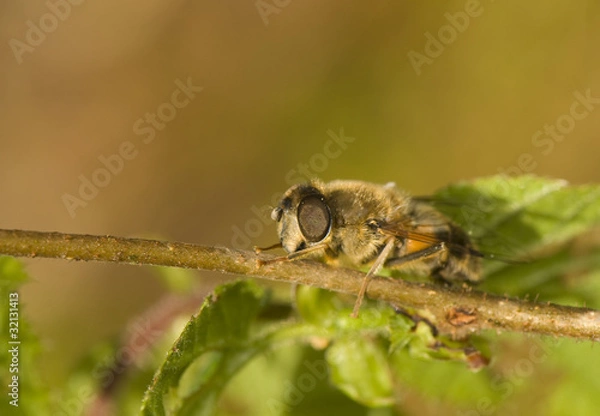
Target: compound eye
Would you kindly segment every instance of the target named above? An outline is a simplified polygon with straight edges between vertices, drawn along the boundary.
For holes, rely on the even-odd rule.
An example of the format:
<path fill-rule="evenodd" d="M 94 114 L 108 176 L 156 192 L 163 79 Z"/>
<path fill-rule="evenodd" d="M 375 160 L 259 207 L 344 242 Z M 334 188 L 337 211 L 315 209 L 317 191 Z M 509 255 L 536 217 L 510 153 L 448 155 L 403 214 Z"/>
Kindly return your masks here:
<path fill-rule="evenodd" d="M 309 195 L 303 199 L 300 203 L 297 216 L 300 229 L 307 241 L 312 242 L 317 242 L 323 240 L 329 233 L 331 226 L 331 217 L 329 208 L 323 200 L 321 196 L 317 195 Z"/>

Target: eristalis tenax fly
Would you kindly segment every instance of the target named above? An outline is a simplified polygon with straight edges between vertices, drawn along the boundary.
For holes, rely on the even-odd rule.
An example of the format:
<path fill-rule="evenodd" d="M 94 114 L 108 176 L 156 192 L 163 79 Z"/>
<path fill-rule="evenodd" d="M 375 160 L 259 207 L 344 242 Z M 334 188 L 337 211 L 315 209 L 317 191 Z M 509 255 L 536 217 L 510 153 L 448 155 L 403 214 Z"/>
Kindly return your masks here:
<path fill-rule="evenodd" d="M 411 197 L 391 183 L 382 185 L 359 181 L 339 180 L 325 183 L 315 179 L 307 183 L 295 185 L 286 191 L 278 205 L 272 211 L 271 218 L 278 223 L 279 244 L 258 251 L 281 247 L 288 252 L 287 256 L 264 261 L 260 263 L 305 258 L 320 259 L 329 264 L 360 266 L 371 265 L 364 279 L 351 316 L 357 316 L 370 279 L 383 268 L 404 271 L 450 281 L 476 282 L 481 279 L 481 253 L 476 250 L 467 233 L 428 203 Z"/>

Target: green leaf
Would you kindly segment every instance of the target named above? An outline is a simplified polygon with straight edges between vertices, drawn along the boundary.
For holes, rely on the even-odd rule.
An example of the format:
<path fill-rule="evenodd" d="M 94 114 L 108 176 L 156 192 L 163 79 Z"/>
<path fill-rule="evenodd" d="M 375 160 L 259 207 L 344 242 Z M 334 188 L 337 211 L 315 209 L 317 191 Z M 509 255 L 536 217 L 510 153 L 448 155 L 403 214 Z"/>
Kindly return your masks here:
<path fill-rule="evenodd" d="M 39 341 L 32 331 L 26 316 L 26 303 L 19 291 L 20 286 L 27 281 L 28 277 L 21 262 L 11 257 L 0 257 L 0 322 L 0 369 L 0 382 L 3 387 L 3 394 L 0 403 L 0 414 L 4 415 L 17 414 L 32 414 L 40 415 L 49 414 L 48 388 L 42 383 L 37 363 L 41 352 Z M 11 403 L 18 404 L 18 408 Z"/>
<path fill-rule="evenodd" d="M 335 414 L 342 414 L 346 416 L 365 416 L 365 409 L 332 385 L 329 381 L 329 369 L 324 357 L 323 351 L 316 350 L 302 343 L 288 342 L 256 357 L 237 374 L 228 385 L 218 402 L 218 414 L 222 416 L 246 415 L 299 416 L 307 416 L 325 413 L 325 409 L 335 409 Z"/>
<path fill-rule="evenodd" d="M 364 337 L 355 336 L 337 340 L 326 352 L 326 358 L 330 368 L 332 381 L 350 397 L 358 402 L 371 407 L 378 407 L 391 405 L 394 401 L 392 380 L 387 361 L 387 354 L 384 349 L 374 341 Z"/>
<path fill-rule="evenodd" d="M 12 257 L 0 256 L 0 287 L 6 290 L 16 290 L 19 286 L 27 281 L 28 277 L 21 262 Z"/>
<path fill-rule="evenodd" d="M 296 291 L 296 303 L 298 311 L 303 320 L 312 324 L 326 326 L 332 326 L 340 317 L 339 313 L 345 306 L 340 300 L 339 296 L 334 292 L 308 286 L 299 286 Z"/>
<path fill-rule="evenodd" d="M 170 352 L 147 392 L 143 405 L 143 414 L 211 414 L 224 387 L 242 367 L 257 371 L 243 380 L 264 379 L 267 370 L 278 363 L 286 368 L 272 373 L 284 383 L 273 382 L 256 389 L 256 397 L 243 396 L 242 403 L 251 403 L 251 409 L 270 410 L 265 401 L 277 404 L 275 414 L 301 412 L 318 403 L 327 403 L 326 399 L 304 400 L 315 396 L 312 389 L 326 389 L 327 380 L 349 398 L 367 407 L 386 407 L 405 394 L 444 399 L 446 404 L 468 411 L 501 407 L 508 404 L 507 398 L 527 393 L 528 383 L 515 384 L 502 373 L 502 361 L 511 355 L 491 346 L 496 355 L 492 366 L 474 374 L 467 366 L 484 362 L 489 349 L 485 339 L 455 340 L 439 335 L 423 320 L 407 318 L 420 316 L 418 311 L 406 311 L 400 315 L 386 304 L 367 301 L 358 319 L 349 318 L 352 302 L 340 295 L 319 289 L 302 287 L 297 291 L 297 309 L 303 321 L 299 323 L 286 323 L 258 333 L 253 323 L 265 301 L 264 294 L 253 284 L 239 282 L 219 289 L 215 298 L 207 300 L 199 315 L 191 320 Z M 566 243 L 600 224 L 600 186 L 570 186 L 564 181 L 525 176 L 516 178 L 497 176 L 452 185 L 436 194 L 440 209 L 471 234 L 481 250 L 509 260 L 528 260 L 524 262 L 486 262 L 483 290 L 518 295 L 530 294 L 571 303 L 600 304 L 600 286 L 596 283 L 600 264 L 600 252 L 597 248 L 585 250 L 576 255 Z M 307 344 L 313 345 L 326 359 L 329 377 L 313 375 L 297 353 Z M 564 394 L 557 394 L 552 406 L 561 411 L 566 409 L 567 398 L 576 392 L 574 385 L 564 384 Z M 259 353 L 290 344 L 290 340 L 296 349 L 291 355 L 271 353 L 268 358 Z M 235 390 L 228 390 L 227 402 L 220 402 L 219 407 L 229 404 L 229 414 L 237 414 Z M 567 276 L 581 275 L 582 288 L 570 283 Z M 580 368 L 581 372 L 594 373 L 588 368 Z M 256 366 L 246 366 L 251 360 Z M 539 256 L 539 261 L 528 261 Z"/>
<path fill-rule="evenodd" d="M 197 275 L 193 270 L 182 268 L 156 266 L 152 268 L 152 271 L 157 274 L 170 291 L 177 293 L 190 293 L 196 284 L 197 280 Z"/>
<path fill-rule="evenodd" d="M 509 267 L 504 267 L 490 274 L 484 283 L 483 288 L 487 291 L 499 293 L 509 293 L 515 296 L 522 296 L 534 294 L 541 301 L 547 301 L 551 300 L 563 304 L 581 304 L 581 300 L 590 305 L 595 303 L 595 298 L 587 296 L 594 292 L 579 291 L 578 287 L 568 288 L 562 282 L 561 277 L 576 274 L 585 274 L 592 270 L 600 270 L 600 250 L 594 250 L 574 256 L 572 250 L 566 249 L 549 256 L 527 263 L 513 265 Z M 573 291 L 578 293 L 579 302 L 567 300 L 569 291 Z"/>
<path fill-rule="evenodd" d="M 481 251 L 492 254 L 509 262 L 495 261 L 486 262 L 484 289 L 501 293 L 522 294 L 572 269 L 585 265 L 594 268 L 600 267 L 598 256 L 584 261 L 569 253 L 556 254 L 557 248 L 583 233 L 600 226 L 600 185 L 569 186 L 566 181 L 527 176 L 513 177 L 495 176 L 472 181 L 453 184 L 437 193 L 436 197 L 440 202 L 438 208 L 471 234 Z M 516 264 L 510 260 L 517 260 Z"/>
<path fill-rule="evenodd" d="M 397 381 L 405 390 L 414 390 L 425 396 L 445 400 L 463 406 L 471 406 L 479 400 L 483 398 L 496 402 L 501 398 L 490 379 L 489 370 L 474 372 L 470 371 L 464 364 L 451 361 L 432 361 L 415 358 L 413 353 L 405 350 L 398 350 L 390 358 L 390 366 Z"/>
<path fill-rule="evenodd" d="M 588 343 L 584 344 L 568 339 L 559 339 L 549 344 L 541 356 L 540 362 L 547 362 L 547 366 L 552 373 L 552 381 L 549 385 L 550 390 L 548 399 L 541 406 L 540 413 L 551 415 L 575 414 L 580 415 L 594 415 L 598 413 L 600 382 L 597 371 L 600 366 L 600 356 L 595 346 Z"/>
<path fill-rule="evenodd" d="M 226 383 L 246 362 L 263 349 L 265 345 L 260 337 L 254 337 L 251 330 L 252 325 L 266 300 L 265 292 L 251 281 L 239 281 L 216 288 L 214 294 L 205 300 L 198 316 L 192 318 L 169 352 L 165 361 L 154 377 L 142 403 L 142 414 L 149 415 L 180 414 L 211 414 L 219 394 Z"/>
<path fill-rule="evenodd" d="M 375 334 L 375 333 L 388 334 L 391 323 L 397 323 L 397 328 L 399 332 L 401 327 L 408 328 L 412 325 L 412 321 L 406 317 L 396 314 L 394 310 L 384 303 L 380 303 L 375 306 L 376 302 L 365 302 L 365 307 L 361 309 L 358 319 L 351 317 L 352 303 L 342 299 L 339 294 L 323 289 L 303 286 L 298 288 L 297 295 L 297 310 L 304 321 L 326 330 L 329 336 L 333 338 L 350 334 L 355 334 L 359 332 Z M 399 321 L 405 322 L 404 327 Z M 369 303 L 373 307 L 366 307 Z"/>
<path fill-rule="evenodd" d="M 596 185 L 570 186 L 565 181 L 548 179 L 531 176 L 512 177 L 494 176 L 473 181 L 456 183 L 438 192 L 436 198 L 449 203 L 440 205 L 439 209 L 443 211 L 459 224 L 472 232 L 476 239 L 488 237 L 498 245 L 514 246 L 513 253 L 524 255 L 549 245 L 564 242 L 593 227 L 600 225 L 600 187 Z"/>

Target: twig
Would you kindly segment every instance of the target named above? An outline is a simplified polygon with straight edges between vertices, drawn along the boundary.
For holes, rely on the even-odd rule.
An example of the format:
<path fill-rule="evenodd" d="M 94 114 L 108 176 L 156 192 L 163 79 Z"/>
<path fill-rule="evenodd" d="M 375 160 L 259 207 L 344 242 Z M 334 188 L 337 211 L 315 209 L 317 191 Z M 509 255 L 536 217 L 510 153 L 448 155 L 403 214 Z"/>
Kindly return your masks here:
<path fill-rule="evenodd" d="M 212 247 L 190 244 L 141 239 L 14 230 L 0 230 L 0 254 L 22 257 L 41 257 L 88 261 L 101 261 L 139 265 L 158 265 L 216 271 L 224 273 L 309 285 L 348 294 L 358 294 L 364 274 L 360 271 L 331 267 L 316 262 L 303 260 L 273 263 L 262 266 L 258 265 L 258 256 L 251 252 L 219 247 Z M 468 289 L 432 284 L 408 282 L 399 279 L 375 278 L 370 282 L 367 292 L 368 297 L 415 309 L 426 310 L 433 317 L 432 321 L 440 331 L 460 336 L 486 329 L 504 330 L 535 333 L 588 340 L 600 341 L 600 311 L 590 309 L 538 303 L 525 300 L 511 299 Z"/>

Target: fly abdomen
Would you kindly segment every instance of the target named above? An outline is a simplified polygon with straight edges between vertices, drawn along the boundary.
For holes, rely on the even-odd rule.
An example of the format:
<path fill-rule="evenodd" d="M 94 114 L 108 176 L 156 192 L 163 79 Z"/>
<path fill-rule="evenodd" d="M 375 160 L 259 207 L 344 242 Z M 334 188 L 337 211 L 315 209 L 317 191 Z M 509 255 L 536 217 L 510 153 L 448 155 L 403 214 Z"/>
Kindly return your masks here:
<path fill-rule="evenodd" d="M 481 280 L 481 254 L 475 249 L 468 236 L 461 228 L 449 222 L 447 234 L 443 240 L 446 241 L 447 261 L 444 267 L 438 270 L 437 274 L 445 280 L 452 281 L 466 281 L 475 282 Z"/>

